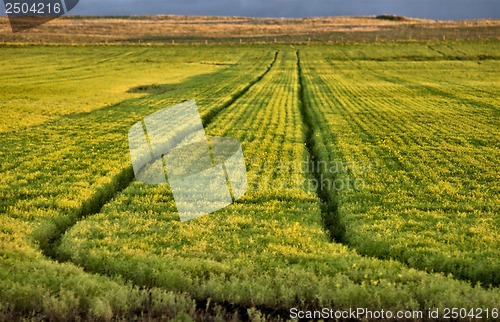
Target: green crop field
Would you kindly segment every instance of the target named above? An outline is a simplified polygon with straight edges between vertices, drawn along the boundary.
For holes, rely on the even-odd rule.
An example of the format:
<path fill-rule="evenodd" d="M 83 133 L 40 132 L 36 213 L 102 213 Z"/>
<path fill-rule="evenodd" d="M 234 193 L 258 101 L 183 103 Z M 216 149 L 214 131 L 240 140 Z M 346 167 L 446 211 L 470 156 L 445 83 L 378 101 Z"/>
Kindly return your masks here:
<path fill-rule="evenodd" d="M 459 308 L 462 319 L 498 320 L 500 305 L 500 109 L 500 57 L 497 41 L 410 42 L 275 45 L 73 46 L 1 45 L 0 112 L 0 320 L 86 320 L 273 321 L 293 319 L 290 310 L 353 309 L 406 311 L 408 320 L 428 319 L 428 310 L 439 309 L 443 320 L 446 308 Z M 195 98 L 208 136 L 234 137 L 241 142 L 247 168 L 248 191 L 238 202 L 214 213 L 186 222 L 180 222 L 170 185 L 148 185 L 134 180 L 127 136 L 131 126 L 153 112 Z"/>

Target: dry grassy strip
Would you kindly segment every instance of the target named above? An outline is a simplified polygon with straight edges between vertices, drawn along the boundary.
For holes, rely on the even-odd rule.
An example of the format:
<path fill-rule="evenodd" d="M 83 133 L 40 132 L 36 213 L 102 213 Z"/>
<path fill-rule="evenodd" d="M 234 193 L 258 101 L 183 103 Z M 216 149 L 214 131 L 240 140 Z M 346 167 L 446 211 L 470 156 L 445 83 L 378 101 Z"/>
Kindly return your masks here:
<path fill-rule="evenodd" d="M 65 116 L 41 126 L 1 134 L 2 178 L 0 182 L 0 270 L 1 276 L 0 311 L 6 316 L 39 316 L 49 318 L 108 318 L 115 316 L 140 314 L 141 310 L 152 310 L 150 314 L 174 318 L 178 314 L 188 314 L 195 317 L 199 310 L 192 299 L 183 295 L 154 290 L 152 294 L 160 302 L 148 303 L 148 292 L 138 290 L 119 279 L 100 277 L 85 273 L 71 264 L 60 264 L 48 260 L 41 254 L 41 249 L 48 251 L 52 241 L 81 217 L 99 211 L 100 207 L 118 191 L 129 183 L 132 178 L 126 138 L 130 125 L 159 108 L 202 95 L 205 100 L 200 112 L 207 114 L 213 109 L 219 109 L 225 98 L 230 99 L 267 70 L 274 57 L 274 52 L 256 49 L 243 54 L 225 55 L 232 60 L 232 66 L 227 66 L 210 75 L 200 75 L 192 74 L 190 79 L 177 85 L 170 84 L 157 87 L 158 91 L 149 96 L 129 99 L 121 103 L 91 112 Z M 184 63 L 190 64 L 200 58 L 218 60 L 217 49 L 209 55 L 210 50 L 198 55 L 191 50 L 191 56 L 184 56 Z M 217 89 L 213 89 L 208 79 L 218 84 Z M 57 49 L 71 52 L 72 48 L 63 47 Z M 162 48 L 162 53 L 168 56 L 169 51 Z"/>
<path fill-rule="evenodd" d="M 416 40 L 461 40 L 498 39 L 500 24 L 498 19 L 467 21 L 433 21 L 403 17 L 399 20 L 391 20 L 384 17 L 329 17 L 290 19 L 225 17 L 210 17 L 135 16 L 131 17 L 68 17 L 56 20 L 38 27 L 30 33 L 12 33 L 6 17 L 0 17 L 0 43 L 52 43 L 67 44 L 90 43 L 123 44 L 164 43 L 173 44 L 186 43 L 191 44 L 220 43 L 226 44 L 255 43 L 264 43 L 333 42 L 337 43 L 350 42 L 384 42 Z"/>
<path fill-rule="evenodd" d="M 405 67 L 411 63 L 389 63 L 367 62 L 352 64 L 332 61 L 326 63 L 320 59 L 312 60 L 319 53 L 306 51 L 306 64 L 304 73 L 310 89 L 306 94 L 318 116 L 315 120 L 325 124 L 323 129 L 318 128 L 318 134 L 334 143 L 325 144 L 325 154 L 351 164 L 351 169 L 340 171 L 336 176 L 362 180 L 364 184 L 362 191 L 341 191 L 339 195 L 339 219 L 346 228 L 344 241 L 366 255 L 396 259 L 418 269 L 449 273 L 458 278 L 485 285 L 499 286 L 500 281 L 499 226 L 498 217 L 498 188 L 490 184 L 500 179 L 494 168 L 500 157 L 498 153 L 498 111 L 492 107 L 472 102 L 472 98 L 460 99 L 460 94 L 448 95 L 452 88 L 440 89 L 445 85 L 439 81 L 440 90 L 429 90 L 429 86 L 405 79 L 415 79 L 411 72 L 405 77 Z M 438 72 L 442 62 L 433 62 L 432 74 L 428 69 L 427 82 L 433 83 L 432 75 Z M 377 168 L 365 169 L 365 164 L 376 164 Z M 467 81 L 454 79 L 467 85 Z"/>
<path fill-rule="evenodd" d="M 341 244 L 331 243 L 323 228 L 320 202 L 314 189 L 308 189 L 308 181 L 313 177 L 307 170 L 308 154 L 301 108 L 307 108 L 307 116 L 313 110 L 301 104 L 300 76 L 296 52 L 288 49 L 281 51 L 276 62 L 268 73 L 233 104 L 216 116 L 207 129 L 209 134 L 235 137 L 242 142 L 246 159 L 250 189 L 244 197 L 235 204 L 217 212 L 185 223 L 179 222 L 172 196 L 168 186 L 149 186 L 135 182 L 103 207 L 100 213 L 81 221 L 66 233 L 58 250 L 61 260 L 70 260 L 92 272 L 108 275 L 118 275 L 138 286 L 157 287 L 176 292 L 182 289 L 198 300 L 210 299 L 215 302 L 246 308 L 257 307 L 265 312 L 287 312 L 290 307 L 312 308 L 329 307 L 341 309 L 356 307 L 395 309 L 422 308 L 437 306 L 497 306 L 500 301 L 499 290 L 486 290 L 437 274 L 429 274 L 410 269 L 401 263 L 362 257 Z M 306 80 L 302 87 L 306 90 L 309 85 Z M 315 137 L 321 137 L 315 129 Z"/>

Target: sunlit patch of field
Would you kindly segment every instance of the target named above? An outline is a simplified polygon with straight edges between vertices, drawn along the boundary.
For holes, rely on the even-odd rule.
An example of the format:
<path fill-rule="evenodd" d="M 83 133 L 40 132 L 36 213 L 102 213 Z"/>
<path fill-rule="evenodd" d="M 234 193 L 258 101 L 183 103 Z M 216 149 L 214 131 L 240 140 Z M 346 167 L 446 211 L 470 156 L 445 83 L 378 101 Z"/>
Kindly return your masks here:
<path fill-rule="evenodd" d="M 498 42 L 492 40 L 468 42 L 441 41 L 304 45 L 147 46 L 40 46 L 10 45 L 0 47 L 6 72 L 0 75 L 0 110 L 2 114 L 0 145 L 0 320 L 31 318 L 53 320 L 130 320 L 134 319 L 221 320 L 287 320 L 291 306 L 303 309 L 364 307 L 375 310 L 424 310 L 435 307 L 498 308 L 500 301 L 498 266 L 498 204 L 499 120 L 498 105 Z M 208 135 L 233 137 L 241 141 L 248 171 L 249 191 L 235 204 L 209 215 L 181 224 L 169 186 L 150 186 L 134 180 L 126 137 L 131 125 L 157 110 L 195 98 Z M 310 182 L 350 182 L 361 178 L 360 189 L 319 188 Z M 321 161 L 334 166 L 317 169 Z M 381 18 L 380 25 L 394 23 Z"/>

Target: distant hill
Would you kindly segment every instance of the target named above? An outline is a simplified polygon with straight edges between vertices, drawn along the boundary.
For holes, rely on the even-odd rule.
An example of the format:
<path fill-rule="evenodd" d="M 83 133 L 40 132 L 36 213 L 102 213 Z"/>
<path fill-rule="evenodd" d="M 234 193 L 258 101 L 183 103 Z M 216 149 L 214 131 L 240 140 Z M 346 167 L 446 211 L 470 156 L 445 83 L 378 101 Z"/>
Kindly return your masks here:
<path fill-rule="evenodd" d="M 164 16 L 130 16 L 108 17 L 72 16 L 58 19 L 31 30 L 13 34 L 6 17 L 0 17 L 0 43 L 166 43 L 170 44 L 191 43 L 197 44 L 216 43 L 262 43 L 277 42 L 282 43 L 305 42 L 385 41 L 435 40 L 500 39 L 500 20 L 441 21 L 422 19 L 416 19 L 391 15 L 382 15 L 374 17 L 332 17 L 285 19 L 280 18 L 212 17 Z"/>

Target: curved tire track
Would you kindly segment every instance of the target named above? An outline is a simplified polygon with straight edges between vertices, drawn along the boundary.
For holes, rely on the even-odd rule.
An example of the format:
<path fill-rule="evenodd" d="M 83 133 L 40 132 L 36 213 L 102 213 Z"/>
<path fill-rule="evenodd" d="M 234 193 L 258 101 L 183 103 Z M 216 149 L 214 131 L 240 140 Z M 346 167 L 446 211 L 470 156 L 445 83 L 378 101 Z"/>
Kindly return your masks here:
<path fill-rule="evenodd" d="M 90 216 L 100 213 L 102 208 L 117 195 L 129 186 L 134 181 L 134 173 L 131 165 L 112 177 L 111 183 L 101 186 L 93 196 L 83 202 L 80 208 L 76 210 L 75 220 L 61 221 L 63 223 L 55 223 L 56 226 L 54 234 L 45 240 L 38 240 L 43 254 L 49 258 L 54 260 L 61 261 L 57 254 L 57 249 L 65 233 L 80 221 Z M 224 110 L 233 104 L 266 76 L 273 67 L 277 60 L 280 51 L 276 50 L 273 59 L 266 69 L 258 76 L 251 81 L 242 89 L 233 94 L 230 99 L 220 106 L 219 108 L 213 109 L 202 117 L 203 125 L 207 126 Z"/>

